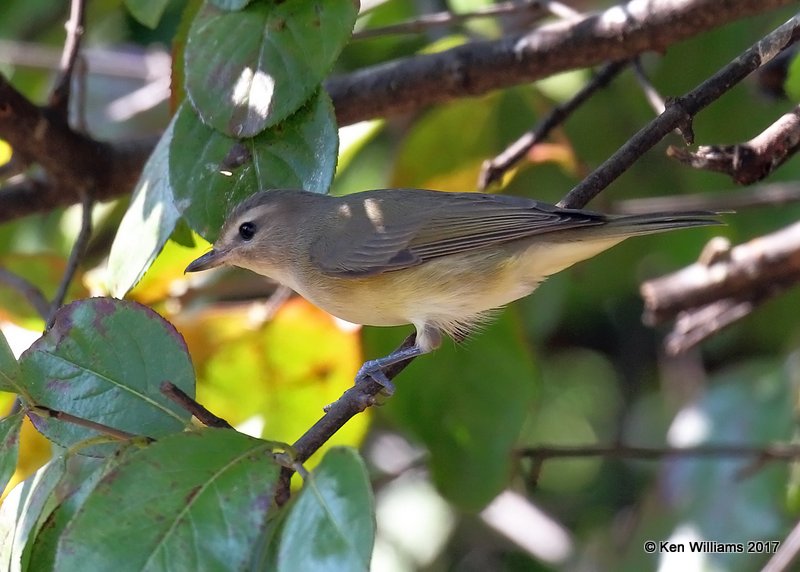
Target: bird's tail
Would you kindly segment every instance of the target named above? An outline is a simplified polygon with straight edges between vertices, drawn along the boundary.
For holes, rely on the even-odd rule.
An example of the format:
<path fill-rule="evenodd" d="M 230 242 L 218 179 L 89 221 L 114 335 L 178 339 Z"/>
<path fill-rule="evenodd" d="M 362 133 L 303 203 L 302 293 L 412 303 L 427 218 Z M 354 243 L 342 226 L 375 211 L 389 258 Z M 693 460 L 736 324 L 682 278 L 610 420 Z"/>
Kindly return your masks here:
<path fill-rule="evenodd" d="M 626 215 L 609 215 L 607 224 L 598 228 L 598 233 L 608 237 L 621 236 L 625 237 L 657 233 L 671 230 L 695 227 L 724 225 L 724 222 L 720 219 L 721 213 L 706 211 L 688 211 L 684 212 L 672 212 Z"/>

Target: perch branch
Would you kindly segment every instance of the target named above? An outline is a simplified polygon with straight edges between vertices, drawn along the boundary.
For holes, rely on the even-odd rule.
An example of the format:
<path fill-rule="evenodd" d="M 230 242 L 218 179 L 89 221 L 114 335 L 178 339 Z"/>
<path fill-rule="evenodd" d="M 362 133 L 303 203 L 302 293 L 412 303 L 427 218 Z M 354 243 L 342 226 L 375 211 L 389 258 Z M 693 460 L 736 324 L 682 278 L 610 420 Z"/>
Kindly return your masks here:
<path fill-rule="evenodd" d="M 383 391 L 384 387 L 370 378 L 362 383 L 357 384 L 345 391 L 339 399 L 326 407 L 324 415 L 291 446 L 294 451 L 294 460 L 298 463 L 303 463 L 338 431 L 350 419 L 376 403 L 377 396 Z M 281 472 L 281 476 L 275 497 L 279 504 L 285 503 L 289 498 L 290 479 L 294 471 L 290 468 L 284 467 Z M 411 363 L 410 359 L 390 366 L 383 371 L 389 380 L 393 379 Z M 403 349 L 413 346 L 415 342 L 415 334 L 411 334 L 406 338 L 398 349 Z"/>

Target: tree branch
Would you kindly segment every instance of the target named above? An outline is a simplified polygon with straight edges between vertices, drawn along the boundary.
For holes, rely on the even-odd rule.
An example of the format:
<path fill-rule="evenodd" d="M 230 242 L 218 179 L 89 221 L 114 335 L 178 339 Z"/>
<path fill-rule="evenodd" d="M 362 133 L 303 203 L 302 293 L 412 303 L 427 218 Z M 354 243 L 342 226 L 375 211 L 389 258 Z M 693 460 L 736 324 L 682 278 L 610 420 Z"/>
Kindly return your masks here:
<path fill-rule="evenodd" d="M 668 102 L 664 111 L 625 143 L 620 149 L 580 183 L 560 202 L 559 206 L 571 208 L 581 208 L 624 172 L 644 154 L 674 129 L 680 129 L 685 138 L 691 139 L 691 120 L 694 115 L 727 92 L 740 81 L 788 47 L 800 37 L 800 13 L 763 38 L 689 93 Z"/>
<path fill-rule="evenodd" d="M 607 64 L 569 100 L 556 106 L 531 130 L 525 133 L 494 158 L 484 161 L 482 166 L 477 185 L 480 190 L 485 190 L 492 184 L 502 179 L 506 172 L 517 164 L 536 144 L 541 142 L 555 127 L 562 123 L 577 109 L 599 90 L 607 85 L 628 65 L 629 61 L 621 61 Z"/>
<path fill-rule="evenodd" d="M 465 13 L 455 13 L 447 11 L 423 15 L 415 19 L 376 28 L 368 28 L 355 32 L 352 36 L 354 40 L 360 40 L 396 34 L 408 34 L 421 33 L 429 29 L 452 26 L 464 23 L 472 19 L 487 18 L 509 15 L 513 15 L 519 19 L 532 22 L 541 18 L 549 13 L 548 0 L 525 0 L 521 2 L 506 1 Z"/>
<path fill-rule="evenodd" d="M 38 287 L 23 277 L 16 274 L 4 268 L 0 268 L 0 282 L 11 288 L 15 289 L 26 298 L 29 303 L 36 311 L 40 315 L 43 320 L 47 320 L 50 313 L 51 306 L 42 292 Z"/>
<path fill-rule="evenodd" d="M 670 45 L 733 21 L 789 4 L 790 0 L 633 0 L 627 4 L 578 19 L 551 24 L 524 35 L 493 41 L 476 42 L 435 54 L 415 56 L 375 66 L 329 80 L 326 85 L 333 99 L 339 124 L 345 125 L 365 119 L 418 110 L 428 105 L 524 83 L 570 69 L 595 66 L 606 61 L 625 59 L 650 50 L 662 51 Z M 81 190 L 91 189 L 93 200 L 101 201 L 130 193 L 156 140 L 115 143 L 99 142 L 73 131 L 63 121 L 28 101 L 0 75 L 0 135 L 9 142 L 14 150 L 40 164 L 49 176 L 47 180 L 0 190 L 0 222 L 80 202 Z"/>
<path fill-rule="evenodd" d="M 709 210 L 718 212 L 765 206 L 778 206 L 800 201 L 800 184 L 796 183 L 783 182 L 766 184 L 731 191 L 630 199 L 613 203 L 613 212 L 623 214 L 641 214 L 682 210 Z"/>
<path fill-rule="evenodd" d="M 474 96 L 536 80 L 570 69 L 593 67 L 607 62 L 628 59 L 648 51 L 662 52 L 671 45 L 727 23 L 789 4 L 789 0 L 651 0 L 647 2 L 634 1 L 577 19 L 549 24 L 524 35 L 503 38 L 499 40 L 474 42 L 441 52 L 405 58 L 363 69 L 345 76 L 331 78 L 325 85 L 333 100 L 339 124 L 344 125 L 367 119 L 417 111 L 426 106 L 468 96 Z"/>
<path fill-rule="evenodd" d="M 82 206 L 82 217 L 80 230 L 73 246 L 63 275 L 60 282 L 56 293 L 50 306 L 50 312 L 46 319 L 47 329 L 50 329 L 54 323 L 58 309 L 62 306 L 66 297 L 68 290 L 84 254 L 89 240 L 91 236 L 92 226 L 92 212 L 93 202 L 88 193 L 83 197 Z"/>
<path fill-rule="evenodd" d="M 187 394 L 172 382 L 166 381 L 161 384 L 160 389 L 165 396 L 190 413 L 202 423 L 206 426 L 211 427 L 233 429 L 232 425 L 222 418 L 215 415 Z"/>
<path fill-rule="evenodd" d="M 0 222 L 78 202 L 85 193 L 98 202 L 128 193 L 132 190 L 157 139 L 124 142 L 113 144 L 96 141 L 71 129 L 64 118 L 46 108 L 37 107 L 16 90 L 4 77 L 0 74 L 0 135 L 17 152 L 39 164 L 48 175 L 47 180 L 14 184 L 0 189 Z"/>
<path fill-rule="evenodd" d="M 675 146 L 670 146 L 667 151 L 668 155 L 693 168 L 719 172 L 727 174 L 737 183 L 745 185 L 760 181 L 769 175 L 800 149 L 800 105 L 790 112 L 784 115 L 759 135 L 747 142 L 734 145 L 701 146 L 695 153 Z"/>
<path fill-rule="evenodd" d="M 800 282 L 800 222 L 781 230 L 732 248 L 718 241 L 709 243 L 697 263 L 669 275 L 643 283 L 640 290 L 645 302 L 644 321 L 652 326 L 678 316 L 678 322 L 667 340 L 667 348 L 672 354 L 687 349 L 733 322 L 747 315 L 758 305 Z"/>
<path fill-rule="evenodd" d="M 298 463 L 303 463 L 326 442 L 353 417 L 376 403 L 376 398 L 385 388 L 370 378 L 364 382 L 357 384 L 345 391 L 339 399 L 325 408 L 325 414 L 291 446 L 294 452 L 293 459 Z M 290 492 L 290 481 L 293 473 L 293 469 L 286 467 L 281 470 L 281 475 L 275 496 L 276 502 L 282 504 L 288 501 Z M 393 379 L 411 363 L 411 359 L 391 365 L 383 371 L 389 380 Z M 413 346 L 415 342 L 415 334 L 411 334 L 406 338 L 398 349 L 403 349 Z"/>
<path fill-rule="evenodd" d="M 756 445 L 734 444 L 709 444 L 690 447 L 644 447 L 619 444 L 609 445 L 599 445 L 591 444 L 574 446 L 537 446 L 520 449 L 514 453 L 518 456 L 540 460 L 588 458 L 594 457 L 657 460 L 667 457 L 706 457 L 717 458 L 721 457 L 754 458 L 762 460 L 777 460 L 790 461 L 800 458 L 800 445 L 792 444 L 772 444 Z"/>
<path fill-rule="evenodd" d="M 64 26 L 67 33 L 60 65 L 60 74 L 49 100 L 49 107 L 67 121 L 73 73 L 80 49 L 81 40 L 84 32 L 85 8 L 85 0 L 72 0 L 69 19 Z"/>

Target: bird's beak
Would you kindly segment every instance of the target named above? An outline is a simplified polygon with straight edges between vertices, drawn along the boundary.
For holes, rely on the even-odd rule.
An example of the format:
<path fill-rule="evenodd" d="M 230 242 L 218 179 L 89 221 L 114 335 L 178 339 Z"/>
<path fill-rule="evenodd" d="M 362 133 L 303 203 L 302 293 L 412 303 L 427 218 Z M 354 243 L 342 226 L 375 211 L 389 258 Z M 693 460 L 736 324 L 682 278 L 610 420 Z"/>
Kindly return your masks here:
<path fill-rule="evenodd" d="M 212 250 L 204 254 L 193 261 L 185 268 L 185 273 L 206 270 L 219 266 L 225 262 L 226 252 L 212 249 Z"/>

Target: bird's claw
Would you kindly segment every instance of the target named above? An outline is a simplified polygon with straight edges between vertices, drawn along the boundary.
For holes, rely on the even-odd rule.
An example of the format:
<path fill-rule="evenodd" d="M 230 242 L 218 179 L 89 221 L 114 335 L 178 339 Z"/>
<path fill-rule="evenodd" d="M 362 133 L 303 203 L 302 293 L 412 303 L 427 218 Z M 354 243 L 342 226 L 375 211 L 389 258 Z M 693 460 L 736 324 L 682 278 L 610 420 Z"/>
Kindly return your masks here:
<path fill-rule="evenodd" d="M 371 379 L 383 387 L 383 392 L 388 396 L 392 396 L 395 391 L 395 386 L 389 379 L 384 372 L 380 364 L 375 360 L 365 362 L 359 370 L 355 378 L 355 382 L 357 385 Z"/>

